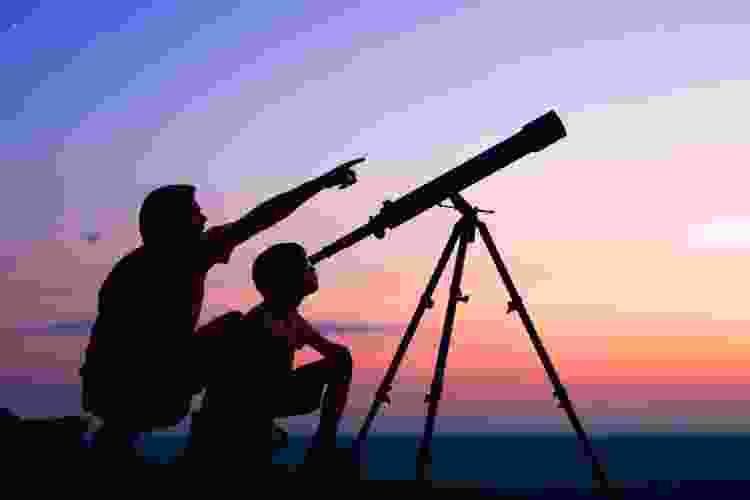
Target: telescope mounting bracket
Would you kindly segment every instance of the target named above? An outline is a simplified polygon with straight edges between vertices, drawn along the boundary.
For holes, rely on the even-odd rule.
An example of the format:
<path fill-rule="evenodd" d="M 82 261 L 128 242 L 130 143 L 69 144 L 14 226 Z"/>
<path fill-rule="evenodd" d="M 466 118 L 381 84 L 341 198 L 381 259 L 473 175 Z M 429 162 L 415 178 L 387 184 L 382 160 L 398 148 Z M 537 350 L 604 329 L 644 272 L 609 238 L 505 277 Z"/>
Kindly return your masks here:
<path fill-rule="evenodd" d="M 478 213 L 494 214 L 496 212 L 493 210 L 486 210 L 478 208 L 479 207 L 469 205 L 461 195 L 457 193 L 450 195 L 453 205 L 448 205 L 440 203 L 437 205 L 444 208 L 450 208 L 455 210 L 465 215 L 474 215 Z"/>
<path fill-rule="evenodd" d="M 377 239 L 383 239 L 385 236 L 386 225 L 380 221 L 383 219 L 383 214 L 393 205 L 393 201 L 389 200 L 384 200 L 380 212 L 375 216 L 371 216 L 369 219 L 370 224 L 376 225 L 372 233 Z"/>

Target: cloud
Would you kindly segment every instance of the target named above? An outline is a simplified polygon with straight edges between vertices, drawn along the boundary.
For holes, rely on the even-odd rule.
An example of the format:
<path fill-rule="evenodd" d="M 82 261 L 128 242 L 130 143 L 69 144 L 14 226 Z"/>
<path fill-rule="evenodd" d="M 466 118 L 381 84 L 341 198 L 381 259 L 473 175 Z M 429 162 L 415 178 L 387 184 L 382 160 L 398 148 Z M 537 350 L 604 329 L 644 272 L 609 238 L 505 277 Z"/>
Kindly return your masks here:
<path fill-rule="evenodd" d="M 94 320 L 80 320 L 78 321 L 60 321 L 54 322 L 49 325 L 48 330 L 51 334 L 72 335 L 81 334 L 88 335 L 94 323 Z"/>
<path fill-rule="evenodd" d="M 13 255 L 0 255 L 0 270 L 3 274 L 7 274 L 15 271 L 17 267 L 17 256 Z"/>
<path fill-rule="evenodd" d="M 356 321 L 318 320 L 310 323 L 324 335 L 350 335 L 387 334 L 404 332 L 406 325 L 399 323 L 391 323 Z M 15 329 L 15 333 L 22 336 L 89 336 L 94 323 L 91 319 L 78 320 L 52 321 L 45 325 L 24 327 Z"/>
<path fill-rule="evenodd" d="M 311 321 L 310 323 L 324 335 L 355 335 L 384 334 L 399 333 L 404 331 L 405 325 L 398 323 L 374 323 L 363 321 L 348 321 L 326 320 Z"/>
<path fill-rule="evenodd" d="M 740 217 L 714 217 L 710 223 L 691 225 L 688 228 L 688 246 L 692 249 L 745 249 L 750 248 L 750 218 L 744 216 Z"/>
<path fill-rule="evenodd" d="M 23 337 L 42 336 L 89 336 L 94 322 L 94 320 L 76 320 L 72 321 L 53 321 L 49 322 L 45 325 L 32 325 L 15 328 L 3 328 L 4 332 L 12 330 L 15 334 Z"/>
<path fill-rule="evenodd" d="M 26 418 L 38 418 L 67 415 L 80 415 L 80 386 L 72 384 L 29 383 L 29 381 L 20 377 L 0 377 L 0 408 L 7 408 L 17 415 Z"/>

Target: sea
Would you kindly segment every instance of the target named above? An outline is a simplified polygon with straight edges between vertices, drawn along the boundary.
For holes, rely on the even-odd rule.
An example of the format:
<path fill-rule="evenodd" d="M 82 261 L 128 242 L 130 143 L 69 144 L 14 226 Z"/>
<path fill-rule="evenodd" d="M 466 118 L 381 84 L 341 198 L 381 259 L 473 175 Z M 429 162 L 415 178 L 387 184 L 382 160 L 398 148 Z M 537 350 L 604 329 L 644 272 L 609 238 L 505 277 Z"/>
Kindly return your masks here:
<path fill-rule="evenodd" d="M 432 438 L 432 479 L 438 481 L 473 482 L 502 489 L 549 488 L 591 489 L 593 484 L 591 460 L 584 454 L 581 443 L 575 434 L 436 434 Z M 631 489 L 675 489 L 688 483 L 695 492 L 698 485 L 742 490 L 750 499 L 750 434 L 676 434 L 624 433 L 591 437 L 592 444 L 612 484 Z M 372 433 L 365 442 L 364 454 L 368 479 L 393 480 L 410 480 L 416 477 L 417 450 L 422 436 L 415 434 L 392 434 Z M 143 448 L 146 459 L 153 463 L 168 463 L 182 450 L 186 437 L 182 434 L 154 434 L 144 441 Z M 291 434 L 287 447 L 272 457 L 272 464 L 301 464 L 310 436 Z M 338 446 L 351 447 L 355 435 L 341 435 Z"/>

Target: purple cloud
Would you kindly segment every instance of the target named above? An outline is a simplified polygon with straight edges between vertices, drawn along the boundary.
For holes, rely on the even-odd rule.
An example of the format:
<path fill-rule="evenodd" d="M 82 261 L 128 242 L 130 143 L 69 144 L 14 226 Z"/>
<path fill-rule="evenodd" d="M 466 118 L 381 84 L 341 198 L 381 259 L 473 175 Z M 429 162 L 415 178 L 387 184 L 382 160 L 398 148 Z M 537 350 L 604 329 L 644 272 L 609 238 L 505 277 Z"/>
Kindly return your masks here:
<path fill-rule="evenodd" d="M 362 334 L 366 335 L 375 334 L 393 334 L 405 331 L 405 325 L 398 323 L 374 323 L 363 321 L 347 321 L 325 320 L 319 321 L 311 321 L 312 325 L 319 330 L 322 335 L 353 335 Z"/>
<path fill-rule="evenodd" d="M 399 334 L 405 331 L 406 325 L 399 323 L 386 323 L 359 321 L 320 320 L 322 321 L 311 321 L 312 325 L 324 335 L 391 334 Z M 23 336 L 89 336 L 95 320 L 87 319 L 82 320 L 62 321 L 53 321 L 41 326 L 32 326 L 16 329 L 16 333 Z"/>
<path fill-rule="evenodd" d="M 43 325 L 25 326 L 13 329 L 7 328 L 2 330 L 13 330 L 13 333 L 20 336 L 89 336 L 94 320 L 77 320 L 75 321 L 53 321 Z"/>

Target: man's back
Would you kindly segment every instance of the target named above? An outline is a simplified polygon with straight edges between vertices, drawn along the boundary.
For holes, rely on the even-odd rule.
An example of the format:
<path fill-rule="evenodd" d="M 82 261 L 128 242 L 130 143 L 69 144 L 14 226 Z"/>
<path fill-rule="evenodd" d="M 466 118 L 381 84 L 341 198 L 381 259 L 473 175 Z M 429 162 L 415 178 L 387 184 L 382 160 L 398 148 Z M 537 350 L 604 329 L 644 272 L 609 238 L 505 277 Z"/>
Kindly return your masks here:
<path fill-rule="evenodd" d="M 137 354 L 148 357 L 149 353 L 184 339 L 191 334 L 199 315 L 204 291 L 203 286 L 206 270 L 197 269 L 189 256 L 170 256 L 148 255 L 141 246 L 127 255 L 115 265 L 100 289 L 98 314 L 92 332 L 91 341 L 87 349 L 87 364 L 101 354 L 108 363 L 115 363 L 127 354 Z M 121 359 L 127 364 L 133 361 L 128 359 Z"/>
<path fill-rule="evenodd" d="M 98 312 L 81 371 L 85 386 L 84 409 L 98 415 L 126 413 L 132 417 L 140 411 L 139 418 L 148 420 L 148 414 L 164 413 L 157 420 L 171 421 L 186 413 L 189 407 L 192 385 L 186 383 L 191 377 L 192 354 L 191 337 L 201 311 L 206 273 L 217 260 L 207 249 L 207 241 L 179 251 L 159 251 L 138 247 L 118 261 L 103 283 L 99 293 Z"/>

